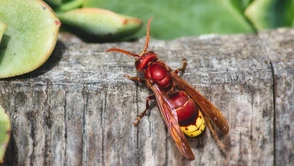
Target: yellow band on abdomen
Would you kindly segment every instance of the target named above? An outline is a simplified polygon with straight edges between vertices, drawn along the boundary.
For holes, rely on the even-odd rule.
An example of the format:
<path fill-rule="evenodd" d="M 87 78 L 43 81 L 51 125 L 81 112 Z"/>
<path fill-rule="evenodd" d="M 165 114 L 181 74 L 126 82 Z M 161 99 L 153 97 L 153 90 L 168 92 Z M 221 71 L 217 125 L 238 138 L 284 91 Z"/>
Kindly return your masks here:
<path fill-rule="evenodd" d="M 201 112 L 199 110 L 199 114 L 196 120 L 195 124 L 194 124 L 187 126 L 182 126 L 180 127 L 183 132 L 187 135 L 191 137 L 195 137 L 201 134 L 204 130 L 206 125 L 205 126 L 205 121 Z"/>

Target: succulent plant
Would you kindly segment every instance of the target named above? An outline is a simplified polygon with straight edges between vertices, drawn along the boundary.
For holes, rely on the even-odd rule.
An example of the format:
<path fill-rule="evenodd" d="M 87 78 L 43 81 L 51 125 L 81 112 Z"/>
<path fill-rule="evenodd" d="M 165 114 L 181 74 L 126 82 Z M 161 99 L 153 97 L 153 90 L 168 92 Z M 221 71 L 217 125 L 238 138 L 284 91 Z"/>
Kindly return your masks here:
<path fill-rule="evenodd" d="M 57 14 L 62 23 L 62 27 L 67 30 L 77 35 L 85 41 L 92 42 L 96 42 L 117 41 L 126 39 L 126 37 L 129 37 L 139 30 L 142 25 L 142 21 L 140 19 L 123 15 L 118 14 L 108 10 L 95 7 L 89 5 L 89 0 L 43 0 L 48 3 Z M 94 2 L 99 3 L 99 0 Z"/>
<path fill-rule="evenodd" d="M 81 8 L 79 9 L 71 10 L 67 12 L 58 15 L 63 24 L 69 29 L 86 41 L 108 41 L 119 40 L 134 33 L 139 30 L 142 25 L 142 20 L 132 17 L 117 14 L 108 10 L 97 8 Z"/>
<path fill-rule="evenodd" d="M 7 25 L 1 22 L 0 23 L 0 43 L 2 38 L 2 37 L 7 26 Z"/>
<path fill-rule="evenodd" d="M 82 7 L 82 6 L 84 2 L 84 0 L 43 0 L 47 3 L 52 7 L 54 11 L 59 12 L 63 12 L 67 11 L 81 7 Z"/>
<path fill-rule="evenodd" d="M 7 147 L 9 142 L 11 130 L 10 121 L 8 115 L 6 114 L 4 109 L 0 106 L 0 163 L 3 163 L 3 160 L 5 153 Z"/>
<path fill-rule="evenodd" d="M 4 35 L 0 44 L 0 78 L 3 78 L 15 76 L 27 73 L 34 70 L 42 65 L 50 56 L 55 46 L 57 40 L 58 32 L 61 23 L 49 6 L 44 2 L 40 0 L 1 0 L 0 11 L 0 22 L 1 22 L 7 25 Z"/>

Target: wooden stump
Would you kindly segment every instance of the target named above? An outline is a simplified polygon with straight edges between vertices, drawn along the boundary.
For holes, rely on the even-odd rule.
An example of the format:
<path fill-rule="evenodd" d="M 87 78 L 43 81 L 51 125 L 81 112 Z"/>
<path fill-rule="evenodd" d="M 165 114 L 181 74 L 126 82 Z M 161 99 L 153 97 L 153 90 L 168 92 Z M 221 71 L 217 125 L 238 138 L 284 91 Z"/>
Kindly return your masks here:
<path fill-rule="evenodd" d="M 134 127 L 132 123 L 138 114 L 145 109 L 145 98 L 152 93 L 142 85 L 137 85 L 122 76 L 126 73 L 136 75 L 134 64 L 134 58 L 117 53 L 104 53 L 108 48 L 119 47 L 140 54 L 144 45 L 144 38 L 137 41 L 131 42 L 96 44 L 88 44 L 81 42 L 75 38 L 69 38 L 61 35 L 54 52 L 46 63 L 36 71 L 20 77 L 0 80 L 0 103 L 11 117 L 12 129 L 12 136 L 5 159 L 4 165 L 66 165 L 70 166 L 91 165 L 120 165 L 124 166 L 139 165 L 276 165 L 294 165 L 294 159 L 294 57 L 293 53 L 294 43 L 294 29 L 279 29 L 274 31 L 268 31 L 257 34 L 220 36 L 216 35 L 207 35 L 199 37 L 187 37 L 170 41 L 150 40 L 149 49 L 157 53 L 161 59 L 174 69 L 181 66 L 181 58 L 188 58 L 188 68 L 182 77 L 214 103 L 222 112 L 229 122 L 230 128 L 229 134 L 221 138 L 226 146 L 226 152 L 222 153 L 216 144 L 208 129 L 199 137 L 188 139 L 197 159 L 193 161 L 186 160 L 178 150 L 167 130 L 155 102 L 151 103 L 153 107 L 148 115 L 142 119 L 138 127 Z"/>

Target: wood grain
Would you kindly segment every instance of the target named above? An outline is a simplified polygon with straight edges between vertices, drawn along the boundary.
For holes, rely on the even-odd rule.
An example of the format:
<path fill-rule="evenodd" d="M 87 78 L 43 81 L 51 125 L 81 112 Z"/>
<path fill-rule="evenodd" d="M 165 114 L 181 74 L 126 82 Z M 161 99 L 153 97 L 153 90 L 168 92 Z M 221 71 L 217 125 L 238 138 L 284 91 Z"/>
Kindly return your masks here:
<path fill-rule="evenodd" d="M 108 48 L 119 47 L 133 52 L 140 53 L 144 45 L 144 38 L 138 41 L 130 42 L 95 44 L 84 43 L 75 38 L 61 35 L 54 52 L 46 63 L 36 71 L 17 78 L 5 79 L 0 80 L 0 103 L 11 117 L 12 129 L 12 136 L 5 159 L 4 165 L 67 165 L 71 166 L 90 165 L 122 166 L 141 165 L 278 165 L 294 165 L 294 159 L 294 76 L 294 57 L 293 53 L 294 43 L 293 29 L 280 29 L 272 31 L 266 31 L 258 34 L 236 35 L 207 35 L 199 37 L 186 37 L 170 41 L 150 40 L 149 49 L 155 51 L 161 59 L 174 69 L 181 66 L 181 58 L 188 58 L 188 67 L 183 77 L 187 81 L 215 104 L 222 112 L 229 122 L 230 128 L 229 134 L 221 138 L 226 146 L 226 152 L 222 154 L 211 135 L 208 129 L 199 137 L 188 139 L 197 159 L 193 161 L 187 161 L 181 154 L 168 133 L 162 118 L 154 102 L 150 102 L 153 107 L 136 128 L 132 124 L 136 117 L 145 107 L 145 98 L 152 93 L 142 85 L 137 85 L 123 77 L 125 73 L 136 75 L 133 58 L 117 53 L 104 53 Z"/>

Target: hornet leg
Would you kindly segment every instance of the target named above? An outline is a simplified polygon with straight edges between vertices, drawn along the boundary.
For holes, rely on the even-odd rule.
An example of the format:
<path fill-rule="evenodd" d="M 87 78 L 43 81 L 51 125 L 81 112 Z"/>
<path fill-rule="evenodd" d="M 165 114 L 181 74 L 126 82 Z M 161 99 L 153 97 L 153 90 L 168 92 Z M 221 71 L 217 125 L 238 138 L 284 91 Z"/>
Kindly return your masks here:
<path fill-rule="evenodd" d="M 184 57 L 182 60 L 183 64 L 181 68 L 176 69 L 175 72 L 177 74 L 180 72 L 184 73 L 186 69 L 187 65 L 187 61 Z"/>
<path fill-rule="evenodd" d="M 149 110 L 150 109 L 149 100 L 151 100 L 155 99 L 155 95 L 150 95 L 152 96 L 148 96 L 146 99 L 146 109 L 142 112 L 140 114 L 133 123 L 136 127 L 140 121 L 145 114 L 146 114 L 147 110 Z"/>
<path fill-rule="evenodd" d="M 124 77 L 126 77 L 134 82 L 138 83 L 136 82 L 144 83 L 144 79 L 143 79 L 139 77 L 134 76 L 136 77 L 134 77 L 127 74 L 124 74 Z"/>

